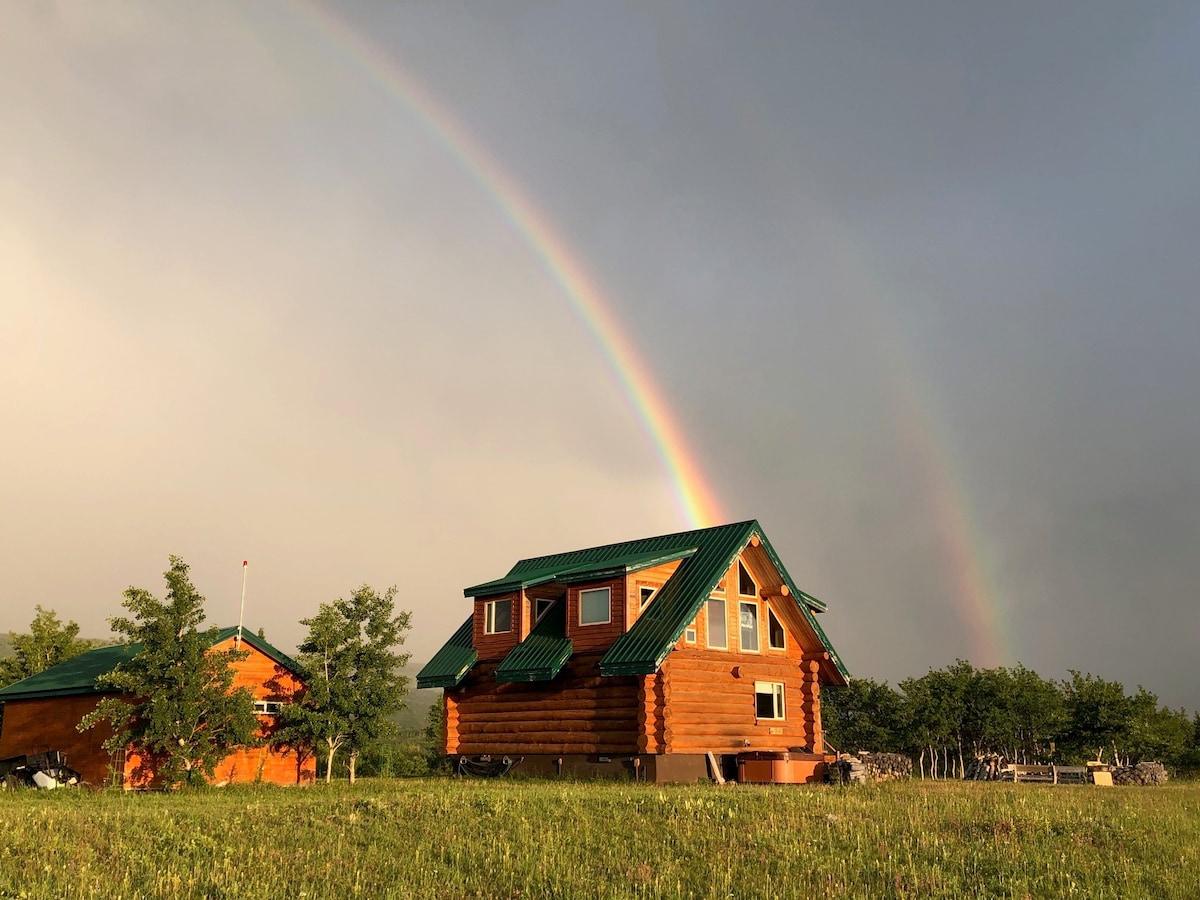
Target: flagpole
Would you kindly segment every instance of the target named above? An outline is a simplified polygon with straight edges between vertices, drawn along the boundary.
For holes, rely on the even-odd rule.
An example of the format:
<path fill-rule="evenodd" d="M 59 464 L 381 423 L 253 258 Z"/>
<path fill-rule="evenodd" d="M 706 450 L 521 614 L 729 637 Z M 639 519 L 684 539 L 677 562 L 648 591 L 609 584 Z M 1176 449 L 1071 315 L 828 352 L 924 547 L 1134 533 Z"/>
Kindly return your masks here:
<path fill-rule="evenodd" d="M 243 577 L 238 628 L 235 644 L 235 650 L 240 649 L 242 637 L 244 614 L 247 570 L 248 566 L 248 560 L 243 560 Z"/>

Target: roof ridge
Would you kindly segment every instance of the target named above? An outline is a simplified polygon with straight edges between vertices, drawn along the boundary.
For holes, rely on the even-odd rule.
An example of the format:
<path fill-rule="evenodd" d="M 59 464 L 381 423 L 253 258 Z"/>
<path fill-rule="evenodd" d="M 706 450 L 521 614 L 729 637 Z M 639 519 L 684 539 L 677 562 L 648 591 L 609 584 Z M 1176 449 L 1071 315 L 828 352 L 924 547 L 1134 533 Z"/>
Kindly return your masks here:
<path fill-rule="evenodd" d="M 626 545 L 652 541 L 674 539 L 686 539 L 692 536 L 721 529 L 744 527 L 758 524 L 756 519 L 727 523 L 660 535 L 652 535 L 620 541 L 563 551 L 522 558 L 514 564 L 513 569 L 522 564 L 545 560 L 555 557 L 583 553 L 610 550 Z"/>

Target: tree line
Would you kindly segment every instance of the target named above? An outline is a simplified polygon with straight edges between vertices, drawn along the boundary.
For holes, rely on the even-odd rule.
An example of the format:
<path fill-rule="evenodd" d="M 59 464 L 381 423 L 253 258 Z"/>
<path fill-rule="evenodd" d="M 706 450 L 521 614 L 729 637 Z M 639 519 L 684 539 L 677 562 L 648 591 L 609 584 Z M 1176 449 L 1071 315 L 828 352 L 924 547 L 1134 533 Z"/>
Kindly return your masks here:
<path fill-rule="evenodd" d="M 132 745 L 154 762 L 161 781 L 168 786 L 204 783 L 232 750 L 269 744 L 289 748 L 304 758 L 316 755 L 330 781 L 337 757 L 345 756 L 349 781 L 355 781 L 358 761 L 392 735 L 392 718 L 403 706 L 409 679 L 401 673 L 410 656 L 400 651 L 410 627 L 410 612 L 395 610 L 396 587 L 381 593 L 364 583 L 347 598 L 320 604 L 315 615 L 299 621 L 309 629 L 296 657 L 304 689 L 283 699 L 271 728 L 262 730 L 250 690 L 234 687 L 235 665 L 250 654 L 242 648 L 213 651 L 221 629 L 203 627 L 205 599 L 192 584 L 186 562 L 173 555 L 164 577 L 167 588 L 163 599 L 142 588 L 131 587 L 122 594 L 126 614 L 108 619 L 119 643 L 140 644 L 140 651 L 97 679 L 97 688 L 111 692 L 78 725 L 81 732 L 107 722 L 114 732 L 103 746 L 112 754 Z M 103 643 L 79 639 L 77 622 L 62 623 L 54 612 L 38 607 L 28 635 L 10 634 L 14 655 L 0 659 L 0 687 L 36 674 Z"/>
<path fill-rule="evenodd" d="M 829 688 L 821 692 L 821 715 L 828 742 L 842 751 L 873 750 L 911 755 L 922 777 L 964 777 L 973 759 L 997 756 L 1012 762 L 1077 764 L 1097 759 L 1121 765 L 1153 759 L 1178 769 L 1200 770 L 1200 713 L 1193 715 L 1161 705 L 1156 695 L 1140 686 L 1131 694 L 1121 683 L 1070 670 L 1068 679 L 1050 680 L 1023 666 L 978 669 L 966 660 L 901 681 L 897 687 L 867 678 L 852 680 L 847 688 Z"/>

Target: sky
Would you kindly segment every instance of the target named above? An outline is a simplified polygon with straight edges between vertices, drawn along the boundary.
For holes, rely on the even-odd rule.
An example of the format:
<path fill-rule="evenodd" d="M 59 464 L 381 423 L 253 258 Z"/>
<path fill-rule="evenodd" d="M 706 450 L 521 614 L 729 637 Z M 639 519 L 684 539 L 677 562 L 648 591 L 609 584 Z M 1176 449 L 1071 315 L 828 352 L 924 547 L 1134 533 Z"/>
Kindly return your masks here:
<path fill-rule="evenodd" d="M 257 3 L 0 3 L 0 629 L 24 630 L 39 603 L 101 637 L 130 584 L 161 592 L 170 553 L 187 560 L 213 623 L 234 624 L 247 559 L 246 623 L 291 650 L 318 606 L 366 584 L 398 587 L 398 605 L 414 614 L 408 649 L 426 660 L 470 611 L 462 587 L 500 576 L 519 558 L 756 517 L 797 583 L 829 605 L 821 623 L 852 675 L 894 681 L 966 658 L 981 666 L 1024 664 L 1051 678 L 1075 669 L 1152 689 L 1168 705 L 1200 709 L 1200 164 L 1200 11 L 1194 3 L 748 3 L 661 2 L 343 3 L 295 0 Z"/>

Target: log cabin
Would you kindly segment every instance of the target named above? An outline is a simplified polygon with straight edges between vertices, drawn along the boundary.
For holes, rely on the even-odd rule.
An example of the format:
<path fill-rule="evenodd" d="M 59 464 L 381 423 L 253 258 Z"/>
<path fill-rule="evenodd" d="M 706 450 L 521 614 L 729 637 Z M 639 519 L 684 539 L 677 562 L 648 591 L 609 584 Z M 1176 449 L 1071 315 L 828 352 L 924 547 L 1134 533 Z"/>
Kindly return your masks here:
<path fill-rule="evenodd" d="M 418 674 L 417 687 L 445 689 L 444 753 L 460 759 L 522 757 L 521 772 L 634 778 L 652 781 L 685 781 L 741 775 L 744 780 L 818 780 L 823 776 L 824 744 L 820 713 L 820 686 L 848 684 L 848 673 L 815 617 L 826 605 L 796 586 L 756 520 L 521 560 L 504 576 L 463 590 L 473 601 L 472 614 Z M 782 776 L 755 775 L 765 765 Z"/>
<path fill-rule="evenodd" d="M 64 752 L 69 766 L 82 774 L 85 783 L 137 789 L 157 786 L 153 763 L 131 746 L 113 756 L 101 746 L 113 733 L 106 722 L 79 733 L 78 723 L 105 697 L 114 695 L 97 686 L 96 680 L 139 651 L 138 643 L 96 648 L 0 690 L 0 702 L 4 705 L 0 739 L 0 758 L 58 750 Z M 234 688 L 247 687 L 254 698 L 261 738 L 270 738 L 274 716 L 282 702 L 288 702 L 303 686 L 296 662 L 263 639 L 243 629 L 239 646 L 248 656 L 235 664 Z M 315 779 L 315 758 L 291 748 L 264 745 L 236 750 L 219 764 L 211 782 L 221 784 L 259 781 L 276 784 L 307 784 Z M 217 651 L 231 650 L 238 639 L 238 627 L 221 629 L 211 649 Z"/>

